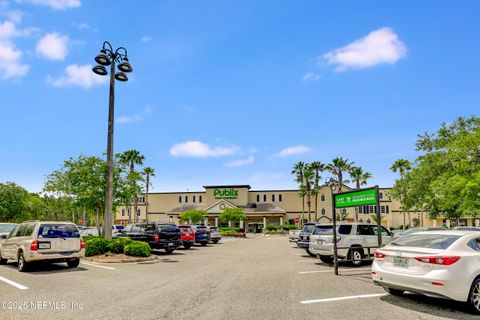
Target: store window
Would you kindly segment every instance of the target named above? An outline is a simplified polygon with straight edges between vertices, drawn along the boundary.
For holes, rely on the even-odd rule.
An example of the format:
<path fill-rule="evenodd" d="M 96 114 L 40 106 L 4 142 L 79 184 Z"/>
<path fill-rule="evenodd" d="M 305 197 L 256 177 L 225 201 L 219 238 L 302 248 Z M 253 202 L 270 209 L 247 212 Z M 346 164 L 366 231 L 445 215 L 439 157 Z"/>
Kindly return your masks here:
<path fill-rule="evenodd" d="M 257 202 L 260 202 L 260 195 L 257 194 Z"/>
<path fill-rule="evenodd" d="M 202 200 L 202 196 L 199 196 L 199 201 L 201 204 Z"/>
<path fill-rule="evenodd" d="M 323 193 L 321 196 L 321 201 L 324 202 L 326 201 L 325 195 Z"/>
<path fill-rule="evenodd" d="M 185 203 L 188 203 L 188 196 L 185 196 Z"/>
<path fill-rule="evenodd" d="M 122 214 L 120 215 L 125 216 L 125 209 L 122 209 Z"/>
<path fill-rule="evenodd" d="M 267 202 L 267 196 L 265 193 L 263 196 L 263 201 L 266 202 Z"/>
<path fill-rule="evenodd" d="M 272 202 L 275 202 L 275 194 L 272 194 Z"/>
<path fill-rule="evenodd" d="M 192 200 L 194 204 L 196 201 L 196 196 L 195 195 L 191 197 L 194 198 Z"/>
<path fill-rule="evenodd" d="M 282 202 L 282 194 L 279 194 L 278 196 L 279 202 Z"/>
<path fill-rule="evenodd" d="M 326 215 L 326 211 L 325 208 L 322 208 L 321 211 L 321 215 L 324 216 Z"/>
<path fill-rule="evenodd" d="M 179 203 L 182 203 L 182 198 L 183 197 L 179 196 Z"/>

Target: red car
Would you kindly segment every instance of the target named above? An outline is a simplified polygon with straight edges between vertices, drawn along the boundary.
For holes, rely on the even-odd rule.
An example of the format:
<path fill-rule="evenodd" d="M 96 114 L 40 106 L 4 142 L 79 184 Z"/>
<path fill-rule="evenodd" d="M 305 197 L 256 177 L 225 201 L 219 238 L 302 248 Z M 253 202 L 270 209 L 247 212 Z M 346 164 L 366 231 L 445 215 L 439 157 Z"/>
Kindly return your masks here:
<path fill-rule="evenodd" d="M 181 233 L 181 240 L 185 249 L 188 249 L 194 244 L 195 240 L 195 233 L 190 227 L 190 226 L 185 225 L 181 225 L 177 227 L 180 229 Z"/>

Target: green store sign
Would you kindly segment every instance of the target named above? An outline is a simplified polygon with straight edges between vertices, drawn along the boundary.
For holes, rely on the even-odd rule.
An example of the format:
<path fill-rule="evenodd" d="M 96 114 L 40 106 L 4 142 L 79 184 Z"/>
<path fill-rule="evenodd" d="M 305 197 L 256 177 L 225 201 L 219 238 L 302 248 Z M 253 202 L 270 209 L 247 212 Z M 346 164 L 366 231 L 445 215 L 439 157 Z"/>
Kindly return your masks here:
<path fill-rule="evenodd" d="M 336 194 L 334 195 L 335 203 L 336 208 L 340 208 L 357 206 L 364 205 L 373 205 L 377 203 L 377 190 L 374 188 L 370 189 L 366 189 L 364 190 L 345 193 Z"/>
<path fill-rule="evenodd" d="M 232 188 L 228 189 L 214 189 L 214 198 L 217 199 L 237 199 L 238 197 L 238 190 L 236 190 Z"/>

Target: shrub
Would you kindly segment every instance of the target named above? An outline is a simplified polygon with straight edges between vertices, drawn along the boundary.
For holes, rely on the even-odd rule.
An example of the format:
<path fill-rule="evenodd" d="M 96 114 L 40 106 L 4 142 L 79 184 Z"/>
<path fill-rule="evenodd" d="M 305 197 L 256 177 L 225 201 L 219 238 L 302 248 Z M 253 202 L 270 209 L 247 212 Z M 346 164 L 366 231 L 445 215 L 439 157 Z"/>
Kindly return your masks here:
<path fill-rule="evenodd" d="M 81 238 L 85 241 L 87 241 L 93 239 L 101 238 L 103 237 L 97 236 L 84 236 Z"/>
<path fill-rule="evenodd" d="M 288 227 L 289 230 L 294 230 L 298 229 L 296 225 L 294 224 L 290 224 Z"/>
<path fill-rule="evenodd" d="M 124 247 L 127 245 L 132 243 L 133 241 L 132 239 L 128 238 L 117 238 L 113 240 L 108 244 L 108 250 L 114 253 L 124 253 Z"/>
<path fill-rule="evenodd" d="M 268 224 L 266 228 L 266 230 L 271 231 L 273 231 L 277 229 L 277 228 L 276 226 L 272 224 Z"/>
<path fill-rule="evenodd" d="M 95 238 L 85 241 L 85 256 L 92 256 L 96 255 L 103 254 L 109 251 L 108 247 L 109 243 L 109 241 L 104 238 L 99 237 L 95 237 Z"/>
<path fill-rule="evenodd" d="M 226 232 L 231 231 L 240 232 L 240 228 L 238 227 L 220 227 L 220 231 L 222 231 Z"/>
<path fill-rule="evenodd" d="M 150 248 L 148 244 L 144 242 L 136 241 L 132 241 L 132 243 L 125 245 L 124 250 L 124 254 L 131 256 L 141 256 L 146 257 L 150 256 Z"/>

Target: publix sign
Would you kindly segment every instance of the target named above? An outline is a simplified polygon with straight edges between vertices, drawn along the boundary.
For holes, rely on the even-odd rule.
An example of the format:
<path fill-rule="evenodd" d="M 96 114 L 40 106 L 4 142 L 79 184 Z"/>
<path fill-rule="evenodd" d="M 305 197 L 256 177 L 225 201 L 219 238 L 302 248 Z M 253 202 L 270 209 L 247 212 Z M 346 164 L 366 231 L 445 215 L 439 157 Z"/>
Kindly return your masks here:
<path fill-rule="evenodd" d="M 213 194 L 214 192 L 214 198 L 217 199 L 237 199 L 238 195 L 238 190 L 236 190 L 232 188 L 228 189 L 214 189 Z"/>

